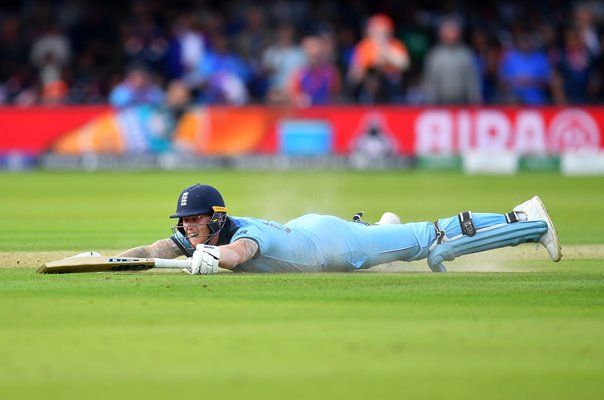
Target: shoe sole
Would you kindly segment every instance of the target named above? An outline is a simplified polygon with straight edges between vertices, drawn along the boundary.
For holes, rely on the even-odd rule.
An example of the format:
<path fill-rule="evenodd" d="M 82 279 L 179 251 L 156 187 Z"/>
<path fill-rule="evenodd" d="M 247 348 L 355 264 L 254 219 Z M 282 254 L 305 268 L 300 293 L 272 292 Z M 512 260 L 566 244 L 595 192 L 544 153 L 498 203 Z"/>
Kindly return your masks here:
<path fill-rule="evenodd" d="M 559 240 L 558 233 L 550 217 L 548 212 L 541 199 L 537 196 L 535 196 L 534 199 L 545 212 L 546 223 L 548 226 L 548 232 L 551 233 L 551 238 L 556 250 L 556 256 L 554 257 L 550 256 L 554 262 L 560 261 L 562 257 L 561 244 Z"/>

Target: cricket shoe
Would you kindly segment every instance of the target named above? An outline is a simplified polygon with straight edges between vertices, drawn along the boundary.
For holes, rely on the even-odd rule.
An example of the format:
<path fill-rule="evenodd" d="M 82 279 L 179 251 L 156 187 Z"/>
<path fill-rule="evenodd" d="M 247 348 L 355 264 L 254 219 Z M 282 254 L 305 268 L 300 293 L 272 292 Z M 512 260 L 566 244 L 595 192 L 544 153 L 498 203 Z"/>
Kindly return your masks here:
<path fill-rule="evenodd" d="M 546 233 L 541 237 L 539 241 L 546 249 L 552 261 L 557 262 L 562 258 L 561 246 L 557 232 L 550 217 L 542 201 L 538 196 L 534 196 L 533 198 L 513 208 L 513 210 L 517 212 L 523 212 L 526 216 L 528 221 L 534 221 L 538 220 L 546 222 L 548 229 Z"/>
<path fill-rule="evenodd" d="M 374 224 L 377 225 L 398 224 L 402 223 L 400 217 L 396 214 L 392 212 L 384 212 L 382 216 L 379 221 Z"/>

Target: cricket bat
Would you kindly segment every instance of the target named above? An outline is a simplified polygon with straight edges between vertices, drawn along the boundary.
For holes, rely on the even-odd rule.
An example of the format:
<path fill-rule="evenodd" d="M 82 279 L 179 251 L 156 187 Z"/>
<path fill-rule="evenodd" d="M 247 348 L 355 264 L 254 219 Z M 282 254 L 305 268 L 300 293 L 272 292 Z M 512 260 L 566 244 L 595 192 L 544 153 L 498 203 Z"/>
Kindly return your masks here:
<path fill-rule="evenodd" d="M 191 260 L 177 260 L 154 258 L 138 258 L 118 257 L 93 256 L 89 257 L 70 257 L 55 261 L 49 262 L 40 267 L 37 272 L 41 274 L 66 273 L 99 272 L 134 271 L 139 271 L 148 270 L 152 268 L 187 268 L 191 266 Z"/>

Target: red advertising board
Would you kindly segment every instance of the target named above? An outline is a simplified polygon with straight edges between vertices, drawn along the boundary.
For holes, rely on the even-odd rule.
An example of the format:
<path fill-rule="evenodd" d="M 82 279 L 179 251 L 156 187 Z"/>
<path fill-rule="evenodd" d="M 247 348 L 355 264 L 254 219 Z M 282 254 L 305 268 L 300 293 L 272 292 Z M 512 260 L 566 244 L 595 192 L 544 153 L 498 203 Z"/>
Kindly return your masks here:
<path fill-rule="evenodd" d="M 111 108 L 105 106 L 97 107 L 80 107 L 34 107 L 30 108 L 10 107 L 0 107 L 0 154 L 4 154 L 17 151 L 23 153 L 34 155 L 47 151 L 51 147 L 53 142 L 67 133 L 74 129 L 83 127 L 88 122 L 104 113 L 110 112 Z"/>
<path fill-rule="evenodd" d="M 363 107 L 327 107 L 302 110 L 297 113 L 297 118 L 327 119 L 332 123 L 334 135 L 334 152 L 343 154 L 350 150 L 351 143 L 373 123 L 379 125 L 382 132 L 393 138 L 398 145 L 397 152 L 401 154 L 413 155 L 418 154 L 456 154 L 466 150 L 509 151 L 525 154 L 557 154 L 564 151 L 584 149 L 596 149 L 604 147 L 604 107 L 569 108 L 550 107 L 544 108 L 430 108 L 384 107 L 369 108 Z"/>
<path fill-rule="evenodd" d="M 549 107 L 545 108 L 486 108 L 464 109 L 434 109 L 424 110 L 414 118 L 414 154 L 447 153 L 458 153 L 468 150 L 478 150 L 495 152 L 508 151 L 520 154 L 559 154 L 563 152 L 590 149 L 601 149 L 604 144 L 602 137 L 604 130 L 604 109 L 597 107 L 575 108 L 562 108 Z"/>
<path fill-rule="evenodd" d="M 192 109 L 181 118 L 171 139 L 175 150 L 207 155 L 231 155 L 261 153 L 275 154 L 281 151 L 278 136 L 279 123 L 285 120 L 317 120 L 325 122 L 331 130 L 331 151 L 336 154 L 349 154 L 356 139 L 373 128 L 390 138 L 397 153 L 406 155 L 457 154 L 469 150 L 481 150 L 493 152 L 511 151 L 520 154 L 557 154 L 571 150 L 600 149 L 604 148 L 604 107 L 548 107 L 532 108 L 510 107 L 490 107 L 450 108 L 387 106 L 336 106 L 305 108 L 275 108 L 256 106 L 252 107 L 200 107 Z M 149 113 L 129 114 L 127 119 L 120 113 L 107 107 L 60 107 L 56 108 L 0 108 L 0 155 L 16 151 L 34 155 L 47 151 L 69 154 L 92 152 L 128 153 L 134 149 L 128 145 L 136 141 L 139 150 L 154 148 L 140 145 L 145 138 L 138 129 L 132 129 L 133 118 L 158 118 Z"/>

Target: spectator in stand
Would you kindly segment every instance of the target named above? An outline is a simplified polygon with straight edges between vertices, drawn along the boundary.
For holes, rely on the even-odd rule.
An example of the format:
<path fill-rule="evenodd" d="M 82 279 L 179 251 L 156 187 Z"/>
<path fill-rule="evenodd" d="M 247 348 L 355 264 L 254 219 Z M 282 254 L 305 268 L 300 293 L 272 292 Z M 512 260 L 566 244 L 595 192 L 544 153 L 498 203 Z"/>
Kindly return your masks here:
<path fill-rule="evenodd" d="M 0 103 L 24 106 L 33 105 L 36 101 L 36 96 L 35 85 L 36 81 L 34 68 L 29 64 L 29 50 L 23 39 L 23 28 L 21 20 L 17 17 L 12 15 L 0 19 L 0 85 L 2 93 Z"/>
<path fill-rule="evenodd" d="M 428 52 L 424 67 L 424 82 L 426 99 L 427 103 L 452 105 L 459 104 L 476 104 L 481 103 L 480 81 L 474 55 L 470 49 L 461 42 L 461 30 L 458 22 L 452 19 L 445 19 L 439 27 L 439 43 Z"/>
<path fill-rule="evenodd" d="M 18 69 L 10 75 L 4 84 L 3 92 L 4 90 L 5 101 L 9 104 L 21 106 L 23 107 L 35 105 L 38 99 L 36 87 L 35 73 L 30 67 L 26 66 L 24 68 Z"/>
<path fill-rule="evenodd" d="M 62 80 L 57 80 L 55 81 L 48 82 L 43 86 L 41 96 L 41 104 L 45 106 L 55 106 L 62 105 L 67 103 L 67 98 L 69 89 L 66 83 Z"/>
<path fill-rule="evenodd" d="M 112 106 L 121 109 L 139 105 L 144 105 L 161 106 L 164 101 L 164 94 L 161 88 L 157 85 L 153 83 L 149 70 L 141 64 L 135 64 L 130 67 L 124 80 L 113 88 L 109 96 L 109 101 Z"/>
<path fill-rule="evenodd" d="M 393 37 L 393 21 L 387 16 L 380 13 L 371 17 L 367 22 L 366 37 L 356 45 L 348 72 L 348 81 L 351 86 L 352 92 L 357 94 L 357 97 L 362 95 L 362 88 L 369 72 L 372 81 L 375 75 L 379 77 L 380 82 L 379 89 L 384 93 L 379 93 L 378 97 L 393 101 L 401 95 L 402 73 L 410 67 L 410 60 L 406 48 L 402 42 Z"/>
<path fill-rule="evenodd" d="M 315 36 L 309 36 L 304 39 L 302 43 L 306 59 L 306 65 L 293 74 L 289 86 L 289 97 L 292 104 L 303 107 L 314 105 L 326 105 L 334 102 L 339 94 L 340 90 L 340 77 L 337 69 L 330 60 L 329 55 L 325 54 L 325 48 L 323 43 L 319 37 Z"/>
<path fill-rule="evenodd" d="M 559 89 L 553 79 L 551 65 L 545 53 L 533 46 L 528 35 L 522 31 L 516 31 L 514 39 L 515 46 L 505 54 L 499 68 L 499 79 L 504 102 L 510 104 L 519 104 L 538 105 L 547 104 L 550 91 L 555 93 L 555 97 L 559 98 Z"/>
<path fill-rule="evenodd" d="M 182 81 L 172 81 L 167 85 L 165 99 L 165 106 L 171 113 L 177 122 L 185 113 L 191 102 L 191 95 L 187 86 Z"/>
<path fill-rule="evenodd" d="M 268 27 L 266 19 L 265 7 L 258 5 L 252 5 L 245 11 L 245 23 L 243 28 L 236 36 L 236 47 L 238 52 L 243 58 L 249 69 L 249 78 L 247 82 L 248 89 L 253 97 L 258 98 L 264 98 L 268 87 L 266 78 L 263 72 L 262 63 L 262 54 L 272 40 L 274 34 Z"/>
<path fill-rule="evenodd" d="M 99 80 L 99 75 L 101 75 L 95 63 L 93 51 L 83 51 L 77 58 L 73 69 L 73 73 L 70 78 L 69 101 L 75 104 L 89 104 L 100 103 L 105 102 Z"/>
<path fill-rule="evenodd" d="M 600 39 L 600 50 L 599 55 L 596 59 L 594 63 L 594 71 L 591 82 L 590 87 L 590 94 L 592 99 L 596 102 L 601 104 L 604 103 L 604 33 L 602 33 Z"/>
<path fill-rule="evenodd" d="M 588 4 L 579 4 L 575 10 L 574 17 L 574 23 L 578 32 L 578 33 L 586 47 L 592 57 L 597 57 L 600 53 L 600 46 L 597 29 L 594 25 L 593 20 L 593 14 Z"/>
<path fill-rule="evenodd" d="M 57 81 L 61 78 L 62 70 L 69 62 L 71 57 L 71 50 L 69 38 L 60 31 L 59 27 L 53 24 L 48 24 L 43 30 L 41 35 L 34 41 L 31 50 L 30 58 L 33 66 L 37 68 L 39 75 L 39 80 L 43 85 L 49 82 Z"/>
<path fill-rule="evenodd" d="M 230 41 L 225 35 L 217 34 L 212 37 L 213 48 L 207 52 L 200 66 L 199 76 L 202 83 L 201 89 L 201 100 L 206 103 L 215 104 L 225 104 L 242 105 L 248 102 L 249 94 L 246 86 L 251 77 L 250 70 L 243 60 L 237 53 L 232 50 Z"/>
<path fill-rule="evenodd" d="M 21 62 L 27 59 L 27 46 L 23 44 L 21 30 L 21 21 L 15 16 L 10 16 L 3 19 L 0 18 L 0 52 L 2 59 L 0 63 L 0 83 L 6 79 L 21 67 Z"/>
<path fill-rule="evenodd" d="M 578 30 L 569 27 L 564 34 L 564 42 L 560 56 L 560 61 L 557 67 L 557 72 L 561 81 L 563 98 L 557 100 L 559 102 L 581 104 L 588 102 L 590 85 L 592 83 L 594 62 L 587 47 L 583 41 Z"/>
<path fill-rule="evenodd" d="M 183 80 L 187 86 L 191 87 L 196 85 L 195 79 L 199 66 L 203 59 L 206 51 L 206 42 L 200 26 L 192 16 L 188 14 L 184 14 L 177 18 L 173 26 L 173 36 L 169 43 L 166 58 L 166 70 L 168 80 Z"/>
<path fill-rule="evenodd" d="M 471 42 L 475 58 L 476 67 L 479 75 L 481 96 L 482 102 L 486 104 L 492 104 L 498 100 L 497 86 L 498 82 L 498 68 L 501 56 L 501 49 L 495 38 L 486 31 L 481 29 L 478 29 L 472 32 Z"/>
<path fill-rule="evenodd" d="M 143 15 L 129 28 L 124 41 L 124 50 L 128 63 L 140 63 L 145 64 L 153 73 L 162 73 L 164 69 L 165 58 L 168 50 L 168 42 L 162 34 L 161 30 L 156 24 L 151 16 L 147 15 Z"/>
<path fill-rule="evenodd" d="M 191 94 L 187 86 L 181 81 L 176 80 L 168 83 L 165 92 L 165 101 L 162 108 L 157 109 L 162 117 L 161 121 L 164 125 L 163 136 L 172 143 L 172 140 L 177 133 L 178 128 L 182 118 L 188 110 L 191 100 Z M 178 148 L 179 151 L 187 151 L 183 148 Z"/>
<path fill-rule="evenodd" d="M 337 63 L 338 68 L 342 71 L 344 71 L 351 65 L 356 44 L 356 40 L 355 31 L 353 27 L 348 25 L 344 25 L 337 30 L 337 42 L 338 46 Z"/>
<path fill-rule="evenodd" d="M 271 103 L 284 103 L 287 98 L 287 85 L 290 80 L 291 74 L 303 66 L 305 62 L 305 56 L 301 47 L 295 43 L 295 38 L 296 34 L 294 25 L 288 23 L 283 23 L 278 28 L 276 42 L 264 51 L 262 59 L 262 65 L 265 72 L 268 77 L 269 85 L 269 89 L 267 95 L 267 100 Z"/>
<path fill-rule="evenodd" d="M 533 44 L 547 52 L 551 65 L 559 66 L 562 37 L 558 35 L 570 24 L 576 27 L 593 57 L 600 57 L 598 30 L 603 28 L 604 8 L 601 1 L 588 0 L 556 1 L 532 3 L 509 0 L 475 3 L 466 8 L 463 2 L 447 1 L 436 4 L 426 1 L 414 2 L 384 1 L 373 4 L 360 1 L 311 2 L 307 0 L 251 2 L 243 0 L 224 2 L 197 0 L 185 2 L 169 2 L 153 0 L 127 0 L 121 3 L 72 0 L 48 1 L 6 2 L 0 10 L 0 80 L 7 104 L 36 104 L 45 84 L 62 76 L 69 87 L 69 102 L 75 104 L 105 102 L 111 89 L 120 80 L 127 65 L 134 61 L 146 63 L 164 81 L 188 79 L 186 71 L 198 71 L 197 66 L 216 33 L 228 35 L 237 45 L 237 52 L 248 65 L 251 77 L 246 85 L 252 102 L 266 99 L 267 78 L 262 63 L 264 48 L 275 41 L 276 32 L 270 24 L 288 21 L 306 32 L 336 38 L 336 46 L 331 55 L 346 78 L 346 89 L 357 89 L 348 98 L 365 103 L 404 101 L 421 102 L 423 95 L 420 86 L 429 33 L 443 15 L 453 16 L 465 26 L 479 24 L 497 35 L 503 49 L 514 48 L 510 31 L 513 24 L 525 25 L 530 20 Z M 477 56 L 483 69 L 483 102 L 500 101 L 488 94 L 493 75 L 489 50 Z M 397 34 L 393 35 L 393 22 L 385 15 L 371 16 L 369 10 L 385 9 L 389 15 L 396 16 Z M 538 91 L 556 93 L 556 79 L 547 78 Z M 36 64 L 29 57 L 34 47 L 52 49 L 51 56 L 35 56 Z M 53 25 L 56 32 L 45 31 L 44 40 L 36 38 L 43 27 Z M 364 40 L 357 40 L 362 20 L 367 22 Z M 169 42 L 166 34 L 174 23 L 173 40 Z M 507 85 L 507 99 L 517 99 Z M 604 86 L 594 81 L 593 92 Z M 61 55 L 67 53 L 67 60 Z"/>

